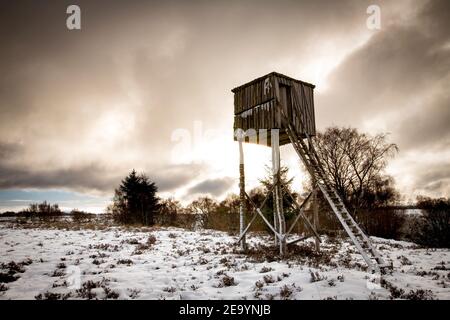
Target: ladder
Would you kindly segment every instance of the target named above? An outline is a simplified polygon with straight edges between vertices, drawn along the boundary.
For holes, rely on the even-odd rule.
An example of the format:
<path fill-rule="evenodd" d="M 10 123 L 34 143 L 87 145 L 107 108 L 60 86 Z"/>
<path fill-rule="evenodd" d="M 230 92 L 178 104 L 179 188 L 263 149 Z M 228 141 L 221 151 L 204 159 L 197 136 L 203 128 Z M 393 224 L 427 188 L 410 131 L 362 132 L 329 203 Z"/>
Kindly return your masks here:
<path fill-rule="evenodd" d="M 308 143 L 307 145 L 302 137 L 298 135 L 291 122 L 284 112 L 280 105 L 281 114 L 285 123 L 284 127 L 289 138 L 294 148 L 312 177 L 314 177 L 319 188 L 346 232 L 357 249 L 367 264 L 372 273 L 384 272 L 384 269 L 388 267 L 380 255 L 367 236 L 362 230 L 349 213 L 341 198 L 333 187 L 324 170 L 320 160 L 315 150 L 311 137 L 305 132 Z M 291 90 L 294 106 L 300 106 L 298 94 L 296 90 Z M 304 128 L 301 117 L 298 117 L 301 125 Z"/>

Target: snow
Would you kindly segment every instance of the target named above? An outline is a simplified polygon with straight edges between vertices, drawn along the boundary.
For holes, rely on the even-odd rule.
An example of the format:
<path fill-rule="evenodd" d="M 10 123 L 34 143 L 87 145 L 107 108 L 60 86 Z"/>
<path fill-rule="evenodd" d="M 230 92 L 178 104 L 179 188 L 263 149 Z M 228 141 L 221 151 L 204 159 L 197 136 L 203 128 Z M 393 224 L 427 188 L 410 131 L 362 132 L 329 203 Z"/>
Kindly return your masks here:
<path fill-rule="evenodd" d="M 51 293 L 64 295 L 70 299 L 98 298 L 141 299 L 390 299 L 392 294 L 389 290 L 369 280 L 377 278 L 364 271 L 364 262 L 347 240 L 335 240 L 323 237 L 322 252 L 332 258 L 327 262 L 317 261 L 307 256 L 299 258 L 291 256 L 283 260 L 274 259 L 265 260 L 261 257 L 241 254 L 236 243 L 237 237 L 223 232 L 209 230 L 189 231 L 174 228 L 132 229 L 113 227 L 102 230 L 85 230 L 26 229 L 0 224 L 1 272 L 6 273 L 11 269 L 6 265 L 12 261 L 22 266 L 22 272 L 16 272 L 17 280 L 5 283 L 0 295 L 0 299 L 35 299 L 40 293 L 42 298 Z M 406 293 L 420 289 L 432 291 L 426 296 L 435 299 L 450 299 L 450 249 L 423 249 L 412 243 L 377 238 L 372 239 L 383 257 L 394 264 L 394 272 L 383 279 Z M 274 241 L 266 235 L 251 234 L 247 241 L 253 247 L 259 244 L 269 245 Z M 95 284 L 91 289 L 79 289 L 87 286 L 89 279 Z M 154 244 L 146 244 L 151 235 L 157 239 Z M 318 276 L 318 281 L 311 282 L 311 272 Z M 299 246 L 313 246 L 312 242 L 307 241 Z"/>
<path fill-rule="evenodd" d="M 240 114 L 240 115 L 242 118 L 246 118 L 253 115 L 253 111 L 255 110 L 255 111 L 259 108 L 263 111 L 267 111 L 270 109 L 271 103 L 272 102 L 265 102 L 267 103 L 260 104 L 253 107 L 252 108 L 245 111 Z"/>
<path fill-rule="evenodd" d="M 404 213 L 407 215 L 409 215 L 418 216 L 423 215 L 423 210 L 421 209 L 406 209 L 405 211 L 404 209 Z"/>

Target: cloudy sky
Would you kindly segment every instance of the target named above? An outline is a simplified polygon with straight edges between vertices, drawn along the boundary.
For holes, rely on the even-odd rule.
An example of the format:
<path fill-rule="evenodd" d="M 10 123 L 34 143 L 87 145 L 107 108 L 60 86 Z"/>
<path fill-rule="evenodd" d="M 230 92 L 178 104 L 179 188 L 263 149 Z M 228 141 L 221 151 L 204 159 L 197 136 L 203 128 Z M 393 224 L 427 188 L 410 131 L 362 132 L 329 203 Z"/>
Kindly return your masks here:
<path fill-rule="evenodd" d="M 434 196 L 450 196 L 450 1 L 445 1 L 183 1 L 0 1 L 0 211 L 22 207 L 31 201 L 50 200 L 66 208 L 77 208 L 100 212 L 108 202 L 121 178 L 133 168 L 147 173 L 158 185 L 162 197 L 173 196 L 185 202 L 205 193 L 220 198 L 237 189 L 238 167 L 237 146 L 232 138 L 233 110 L 232 88 L 270 72 L 275 71 L 315 84 L 316 121 L 320 131 L 331 125 L 352 126 L 369 133 L 388 132 L 390 141 L 398 143 L 400 151 L 387 167 L 407 202 L 418 194 Z M 249 187 L 256 185 L 270 159 L 270 148 L 245 145 Z M 291 146 L 282 147 L 283 164 L 289 165 L 297 187 L 301 187 L 304 177 Z M 81 30 L 67 30 L 67 6 L 77 3 L 81 9 Z M 367 27 L 367 8 L 374 3 L 381 9 L 381 29 Z"/>

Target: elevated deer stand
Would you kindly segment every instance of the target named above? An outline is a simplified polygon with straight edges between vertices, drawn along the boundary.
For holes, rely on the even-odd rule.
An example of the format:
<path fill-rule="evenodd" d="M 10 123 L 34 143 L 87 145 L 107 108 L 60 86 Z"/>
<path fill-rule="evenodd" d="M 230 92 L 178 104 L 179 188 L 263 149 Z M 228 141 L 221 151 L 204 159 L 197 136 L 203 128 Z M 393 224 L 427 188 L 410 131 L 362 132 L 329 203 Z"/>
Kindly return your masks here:
<path fill-rule="evenodd" d="M 247 250 L 246 239 L 246 235 L 257 216 L 260 216 L 265 223 L 273 232 L 275 245 L 279 245 L 280 255 L 285 255 L 287 252 L 287 246 L 303 240 L 310 236 L 305 236 L 287 243 L 287 237 L 292 231 L 301 218 L 307 228 L 312 231 L 312 235 L 316 237 L 316 250 L 319 250 L 320 237 L 316 231 L 316 227 L 318 223 L 317 216 L 317 207 L 314 203 L 314 225 L 310 223 L 304 213 L 304 209 L 308 201 L 315 200 L 316 191 L 311 192 L 305 200 L 299 205 L 293 196 L 280 179 L 280 150 L 278 129 L 273 129 L 271 132 L 272 166 L 273 183 L 259 208 L 245 191 L 245 178 L 244 159 L 243 142 L 246 134 L 241 130 L 236 130 L 236 137 L 239 144 L 239 149 L 240 161 L 239 165 L 240 181 L 240 236 L 238 242 L 240 242 L 242 250 Z M 293 222 L 287 231 L 285 217 L 283 207 L 283 195 L 287 195 L 297 211 L 296 215 Z M 261 210 L 262 210 L 271 193 L 273 194 L 273 218 L 274 216 L 273 224 L 265 217 Z M 247 226 L 245 226 L 245 212 L 247 199 L 252 208 L 253 214 Z"/>
<path fill-rule="evenodd" d="M 315 126 L 313 91 L 314 85 L 273 72 L 265 76 L 256 79 L 232 90 L 234 94 L 234 120 L 235 140 L 239 142 L 240 160 L 240 232 L 239 241 L 243 249 L 246 248 L 245 235 L 258 215 L 274 234 L 275 242 L 279 246 L 281 255 L 286 254 L 287 247 L 312 235 L 315 239 L 316 249 L 319 250 L 320 238 L 317 232 L 318 222 L 317 193 L 320 191 L 349 237 L 368 265 L 369 269 L 373 272 L 378 272 L 387 266 L 376 249 L 350 214 L 329 178 L 314 147 L 313 139 L 316 133 Z M 270 146 L 272 150 L 272 164 L 273 184 L 260 207 L 256 206 L 245 190 L 245 180 L 243 142 Z M 280 180 L 280 145 L 293 144 L 294 149 L 305 166 L 312 179 L 313 185 L 313 190 L 302 203 L 298 204 Z M 282 200 L 284 196 L 289 197 L 297 211 L 293 222 L 287 231 Z M 292 232 L 293 228 L 301 218 L 310 234 L 287 243 L 287 236 Z M 261 212 L 271 192 L 273 193 L 274 205 L 273 209 L 274 217 L 273 225 Z M 313 202 L 313 224 L 308 220 L 303 211 L 308 200 Z M 251 204 L 253 215 L 245 227 L 245 216 L 246 200 Z"/>

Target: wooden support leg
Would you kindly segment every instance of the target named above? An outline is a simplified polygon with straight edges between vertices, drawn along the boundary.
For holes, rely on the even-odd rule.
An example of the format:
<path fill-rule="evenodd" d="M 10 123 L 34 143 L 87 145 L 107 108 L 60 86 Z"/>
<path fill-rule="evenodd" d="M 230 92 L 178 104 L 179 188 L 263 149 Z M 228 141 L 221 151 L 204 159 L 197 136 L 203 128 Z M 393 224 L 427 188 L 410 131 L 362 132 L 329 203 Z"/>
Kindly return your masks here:
<path fill-rule="evenodd" d="M 313 192 L 314 192 L 313 197 L 313 224 L 314 228 L 316 231 L 317 233 L 319 226 L 318 208 L 317 193 L 317 189 L 315 188 Z M 315 241 L 315 245 L 316 251 L 320 251 L 320 243 L 318 239 L 316 237 Z"/>
<path fill-rule="evenodd" d="M 280 221 L 280 216 L 279 218 L 280 213 L 279 198 L 279 192 L 278 185 L 275 185 L 275 187 L 273 191 L 273 210 L 274 222 L 274 226 L 277 232 L 281 234 Z M 281 245 L 281 243 L 277 237 L 275 237 L 275 245 Z M 274 181 L 278 178 L 275 178 L 274 180 Z"/>
<path fill-rule="evenodd" d="M 274 186 L 272 186 L 265 198 L 261 204 L 259 208 L 257 208 L 255 204 L 251 201 L 250 202 L 250 203 L 253 207 L 254 214 L 250 221 L 244 230 L 240 234 L 240 236 L 237 242 L 240 243 L 242 238 L 245 236 L 252 224 L 258 215 L 259 214 L 258 210 L 260 211 L 263 207 L 264 209 L 265 204 L 269 197 L 270 193 L 272 193 L 273 187 Z M 244 195 L 247 199 L 248 197 L 248 195 L 247 195 L 244 190 Z M 277 236 L 276 233 L 275 236 Z"/>
<path fill-rule="evenodd" d="M 286 234 L 290 234 L 296 223 L 298 222 L 299 218 L 302 218 L 304 223 L 305 227 L 311 231 L 313 236 L 315 236 L 318 241 L 321 242 L 320 238 L 313 225 L 304 214 L 304 207 L 313 193 L 312 191 L 303 202 L 301 205 L 298 205 L 296 201 L 292 195 L 289 191 L 290 190 L 286 190 L 287 195 L 289 195 L 291 199 L 292 203 L 296 208 L 298 210 L 298 214 L 297 215 Z"/>
<path fill-rule="evenodd" d="M 260 216 L 262 219 L 275 235 L 277 237 L 280 239 L 284 238 L 277 232 L 264 215 L 261 211 L 260 208 L 258 208 L 254 202 L 246 192 L 245 194 L 246 198 Z"/>
<path fill-rule="evenodd" d="M 286 254 L 287 247 L 286 242 L 286 238 L 284 237 L 286 234 L 286 229 L 284 213 L 283 208 L 283 203 L 282 196 L 281 187 L 282 186 L 278 185 L 277 196 L 277 202 L 278 208 L 277 208 L 279 223 L 279 232 L 283 237 L 283 238 L 280 242 L 280 254 L 282 255 Z M 280 184 L 280 180 L 278 180 L 279 182 Z"/>
<path fill-rule="evenodd" d="M 318 194 L 317 181 L 315 177 L 313 175 L 312 179 L 313 189 L 313 197 L 312 201 L 313 209 L 313 223 L 314 229 L 318 232 L 319 225 L 318 208 Z M 316 237 L 315 242 L 315 248 L 318 253 L 320 250 L 320 241 Z"/>
<path fill-rule="evenodd" d="M 279 132 L 277 129 L 273 130 L 271 135 L 272 139 L 271 141 L 272 149 L 272 158 L 273 178 L 273 182 L 275 186 L 274 191 L 274 223 L 275 227 L 278 227 L 277 232 L 281 235 L 281 239 L 279 239 L 278 243 L 280 247 L 280 255 L 284 255 L 286 252 L 286 240 L 284 236 L 286 232 L 285 228 L 285 222 L 283 210 L 283 204 L 281 195 L 282 195 L 281 191 L 280 162 Z"/>
<path fill-rule="evenodd" d="M 276 208 L 276 203 L 277 195 L 276 186 L 273 191 L 273 224 L 274 228 L 277 233 L 279 232 L 278 219 Z M 279 240 L 275 233 L 274 235 L 274 243 L 275 245 L 279 245 Z"/>
<path fill-rule="evenodd" d="M 240 163 L 239 165 L 240 181 L 239 185 L 240 189 L 240 225 L 240 234 L 243 235 L 241 241 L 241 248 L 242 250 L 246 250 L 247 246 L 246 245 L 246 238 L 244 233 L 245 223 L 245 199 L 246 201 L 245 192 L 245 179 L 244 162 L 244 158 L 242 138 L 240 139 L 239 140 L 239 145 Z"/>
<path fill-rule="evenodd" d="M 272 129 L 271 137 L 272 157 L 272 161 L 273 189 L 272 193 L 273 199 L 273 225 L 276 232 L 275 231 L 274 238 L 274 242 L 275 246 L 279 245 L 279 240 L 277 236 L 276 237 L 276 233 L 279 233 L 279 222 L 277 208 L 277 197 L 278 175 L 276 174 L 277 170 L 276 168 L 277 164 L 276 149 L 274 142 L 273 130 Z"/>

